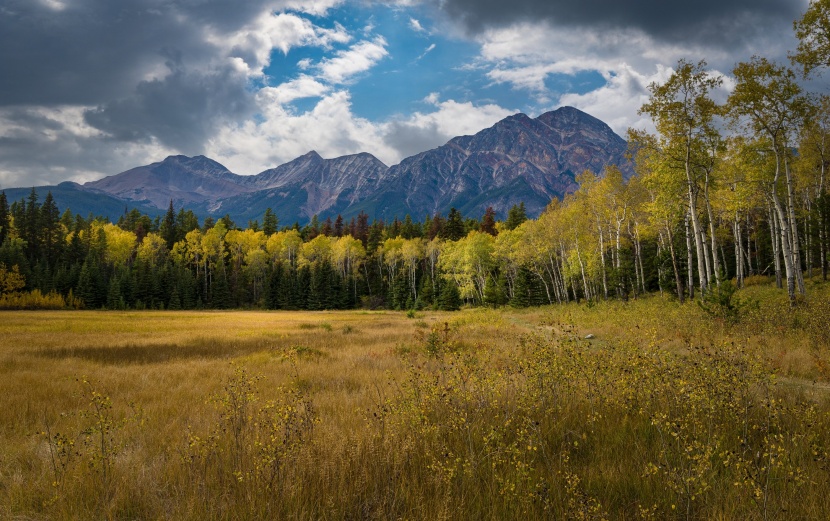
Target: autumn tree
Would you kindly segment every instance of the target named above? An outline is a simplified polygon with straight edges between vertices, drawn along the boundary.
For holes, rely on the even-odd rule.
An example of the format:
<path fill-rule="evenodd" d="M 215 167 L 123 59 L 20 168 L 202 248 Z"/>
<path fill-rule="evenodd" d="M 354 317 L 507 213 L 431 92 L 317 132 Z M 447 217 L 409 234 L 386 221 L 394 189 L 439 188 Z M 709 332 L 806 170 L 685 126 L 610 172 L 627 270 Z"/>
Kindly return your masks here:
<path fill-rule="evenodd" d="M 796 51 L 791 57 L 793 62 L 801 66 L 805 77 L 818 68 L 830 66 L 830 0 L 813 0 L 802 17 L 794 22 L 794 27 L 799 43 Z"/>
<path fill-rule="evenodd" d="M 711 169 L 711 143 L 719 138 L 714 119 L 719 110 L 710 93 L 722 84 L 722 79 L 709 73 L 705 60 L 694 64 L 680 59 L 670 78 L 663 84 L 652 83 L 649 87 L 651 94 L 649 101 L 639 111 L 650 115 L 662 139 L 659 145 L 662 153 L 666 155 L 670 166 L 681 171 L 685 177 L 689 219 L 692 226 L 701 293 L 706 293 L 711 273 L 718 274 L 717 247 L 708 250 L 698 208 L 699 197 L 707 190 L 707 183 Z M 707 270 L 707 262 L 709 258 L 714 259 Z M 714 233 L 710 239 L 714 240 Z"/>
<path fill-rule="evenodd" d="M 767 139 L 774 162 L 774 169 L 770 193 L 777 220 L 790 300 L 794 305 L 796 289 L 803 295 L 805 291 L 802 272 L 798 229 L 795 211 L 795 189 L 791 166 L 794 134 L 803 118 L 807 107 L 807 101 L 791 69 L 771 62 L 765 58 L 756 56 L 748 62 L 738 63 L 733 72 L 737 82 L 728 100 L 728 107 L 734 121 L 755 136 Z"/>

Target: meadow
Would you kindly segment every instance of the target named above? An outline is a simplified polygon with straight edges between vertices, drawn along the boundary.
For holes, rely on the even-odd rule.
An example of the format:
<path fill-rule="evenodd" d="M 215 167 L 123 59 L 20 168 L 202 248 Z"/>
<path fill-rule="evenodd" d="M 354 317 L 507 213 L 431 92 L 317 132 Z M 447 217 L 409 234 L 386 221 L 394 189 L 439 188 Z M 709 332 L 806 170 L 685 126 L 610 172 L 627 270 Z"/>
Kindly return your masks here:
<path fill-rule="evenodd" d="M 5 519 L 668 519 L 825 519 L 830 517 L 830 337 L 830 287 L 811 280 L 807 298 L 791 311 L 787 296 L 764 280 L 751 280 L 728 306 L 704 308 L 655 295 L 641 299 L 517 309 L 466 309 L 459 312 L 340 311 L 336 312 L 159 312 L 74 311 L 2 312 L 0 331 L 0 515 Z"/>

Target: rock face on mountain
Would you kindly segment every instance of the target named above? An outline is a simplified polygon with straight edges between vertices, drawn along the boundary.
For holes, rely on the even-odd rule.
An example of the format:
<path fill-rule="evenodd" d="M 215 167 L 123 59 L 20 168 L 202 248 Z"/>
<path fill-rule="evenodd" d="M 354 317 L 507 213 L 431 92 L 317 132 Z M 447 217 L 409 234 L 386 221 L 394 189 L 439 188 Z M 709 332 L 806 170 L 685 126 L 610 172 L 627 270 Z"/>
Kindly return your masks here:
<path fill-rule="evenodd" d="M 314 215 L 335 215 L 343 212 L 357 201 L 358 194 L 370 193 L 380 178 L 389 168 L 371 154 L 363 153 L 324 160 L 315 150 L 290 162 L 247 178 L 245 185 L 249 192 L 224 199 L 210 209 L 215 214 L 229 213 L 245 220 L 259 218 L 269 206 L 283 222 L 306 222 Z"/>
<path fill-rule="evenodd" d="M 446 213 L 453 205 L 466 215 L 479 216 L 490 205 L 503 217 L 512 205 L 524 201 L 530 215 L 538 215 L 553 198 L 559 198 L 576 189 L 575 176 L 587 169 L 599 174 L 606 165 L 618 165 L 626 177 L 633 174 L 632 166 L 625 160 L 626 142 L 601 121 L 572 107 L 564 107 L 533 119 L 523 114 L 513 115 L 474 135 L 455 138 L 443 146 L 406 159 L 389 170 L 374 194 L 369 194 L 359 205 L 380 218 L 408 213 L 420 217 L 425 214 Z"/>
<path fill-rule="evenodd" d="M 203 216 L 228 214 L 239 223 L 260 218 L 269 206 L 283 223 L 306 222 L 315 214 L 323 218 L 340 214 L 347 218 L 364 211 L 372 217 L 387 219 L 408 214 L 418 219 L 437 213 L 445 214 L 454 206 L 467 216 L 478 217 L 491 205 L 502 218 L 512 205 L 524 202 L 530 216 L 537 216 L 553 198 L 560 198 L 577 188 L 575 177 L 586 169 L 598 174 L 608 165 L 617 165 L 628 178 L 634 173 L 625 156 L 626 142 L 601 121 L 572 107 L 563 107 L 533 119 L 523 114 L 515 114 L 474 135 L 453 138 L 443 146 L 413 156 L 390 168 L 367 152 L 326 160 L 313 151 L 282 165 L 253 176 L 236 175 L 220 164 L 206 157 L 171 156 L 160 162 L 137 168 L 84 185 L 82 190 L 99 194 L 103 193 L 129 203 L 166 210 L 171 199 L 177 208 L 186 207 Z"/>
<path fill-rule="evenodd" d="M 187 207 L 235 195 L 247 191 L 244 185 L 245 177 L 234 174 L 217 162 L 203 156 L 189 157 L 179 155 L 168 157 L 163 161 L 132 169 L 125 172 L 96 181 L 84 184 L 86 189 L 105 193 L 123 200 L 167 209 L 171 199 L 176 207 Z"/>

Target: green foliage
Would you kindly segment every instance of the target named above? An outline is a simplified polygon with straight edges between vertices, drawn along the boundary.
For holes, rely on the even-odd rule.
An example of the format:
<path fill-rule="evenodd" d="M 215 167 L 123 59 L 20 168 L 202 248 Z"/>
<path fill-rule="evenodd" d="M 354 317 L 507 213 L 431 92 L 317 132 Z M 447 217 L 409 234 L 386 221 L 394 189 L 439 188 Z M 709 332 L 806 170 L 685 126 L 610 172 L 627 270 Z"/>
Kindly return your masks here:
<path fill-rule="evenodd" d="M 730 280 L 725 280 L 718 285 L 714 285 L 710 287 L 706 294 L 698 301 L 698 305 L 709 315 L 734 323 L 740 320 L 741 316 L 745 315 L 749 310 L 758 308 L 758 303 L 750 299 L 742 300 L 736 296 L 737 288 L 735 284 Z"/>
<path fill-rule="evenodd" d="M 522 202 L 518 205 L 514 205 L 509 209 L 507 218 L 504 223 L 504 227 L 508 230 L 513 230 L 517 228 L 528 219 L 524 202 Z"/>

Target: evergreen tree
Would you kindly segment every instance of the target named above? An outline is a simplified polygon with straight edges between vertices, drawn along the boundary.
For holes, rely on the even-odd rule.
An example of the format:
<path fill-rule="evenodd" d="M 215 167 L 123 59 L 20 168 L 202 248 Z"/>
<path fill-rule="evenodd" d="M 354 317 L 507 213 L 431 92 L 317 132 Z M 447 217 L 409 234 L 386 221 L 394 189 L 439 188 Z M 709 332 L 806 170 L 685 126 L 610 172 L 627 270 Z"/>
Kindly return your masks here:
<path fill-rule="evenodd" d="M 527 216 L 524 202 L 522 202 L 518 205 L 513 205 L 508 212 L 508 216 L 504 224 L 506 229 L 513 230 L 527 220 Z"/>
<path fill-rule="evenodd" d="M 526 268 L 520 268 L 517 273 L 514 288 L 514 296 L 509 302 L 511 306 L 519 308 L 529 307 L 531 300 L 531 287 L 532 283 L 531 279 L 532 275 Z"/>
<path fill-rule="evenodd" d="M 369 226 L 368 216 L 365 212 L 361 211 L 358 215 L 354 233 L 352 233 L 353 237 L 359 240 L 363 243 L 364 248 L 368 248 L 368 243 L 370 227 Z"/>
<path fill-rule="evenodd" d="M 48 267 L 54 266 L 62 249 L 63 241 L 60 224 L 60 213 L 58 208 L 50 191 L 49 191 L 40 210 L 41 237 L 42 243 L 42 255 L 46 259 Z"/>
<path fill-rule="evenodd" d="M 384 240 L 384 224 L 382 220 L 375 220 L 372 224 L 368 232 L 368 237 L 366 247 L 367 253 L 370 254 L 377 250 L 377 249 Z"/>
<path fill-rule="evenodd" d="M 439 298 L 439 309 L 447 311 L 454 311 L 460 309 L 462 302 L 459 291 L 455 283 L 447 281 L 441 287 Z"/>
<path fill-rule="evenodd" d="M 32 189 L 25 207 L 25 215 L 24 226 L 20 229 L 21 237 L 27 242 L 27 256 L 31 263 L 34 263 L 39 251 L 41 230 L 40 221 L 40 214 L 38 202 L 38 196 L 34 187 Z"/>
<path fill-rule="evenodd" d="M 4 190 L 0 194 L 0 245 L 4 242 L 6 237 L 9 235 L 10 223 L 10 215 L 7 197 Z"/>
<path fill-rule="evenodd" d="M 176 216 L 173 205 L 172 198 L 169 203 L 168 209 L 160 225 L 159 232 L 160 236 L 165 240 L 168 250 L 172 250 L 173 246 L 175 243 L 179 234 L 176 228 Z"/>
<path fill-rule="evenodd" d="M 301 233 L 305 241 L 310 241 L 317 237 L 320 233 L 320 226 L 318 214 L 314 214 L 311 219 L 310 223 L 305 227 L 303 229 Z"/>
<path fill-rule="evenodd" d="M 221 264 L 216 271 L 212 287 L 211 302 L 211 306 L 216 309 L 227 309 L 233 306 L 232 297 L 224 264 Z"/>
<path fill-rule="evenodd" d="M 82 299 L 86 308 L 91 309 L 96 309 L 105 304 L 106 294 L 106 288 L 96 255 L 89 254 L 82 266 L 80 271 L 75 295 Z"/>
<path fill-rule="evenodd" d="M 186 235 L 191 231 L 199 228 L 198 217 L 190 210 L 186 210 L 182 207 L 179 211 L 176 217 L 176 229 L 177 233 L 176 238 L 176 242 L 178 242 L 185 239 Z"/>
<path fill-rule="evenodd" d="M 269 206 L 265 211 L 263 219 L 263 224 L 262 228 L 265 235 L 269 237 L 277 232 L 278 228 L 278 220 L 276 215 Z"/>
<path fill-rule="evenodd" d="M 437 237 L 442 236 L 442 233 L 444 225 L 444 221 L 439 214 L 436 213 L 433 217 L 428 228 L 427 235 L 427 239 L 431 241 Z"/>
<path fill-rule="evenodd" d="M 339 213 L 334 223 L 334 236 L 338 237 L 342 237 L 344 234 L 344 225 L 343 218 Z"/>
<path fill-rule="evenodd" d="M 321 228 L 320 234 L 329 237 L 333 236 L 334 229 L 333 228 L 333 224 L 330 217 L 327 217 L 323 224 Z"/>
<path fill-rule="evenodd" d="M 407 213 L 401 226 L 401 236 L 405 239 L 412 239 L 416 237 L 420 237 L 421 235 L 420 223 L 415 223 L 409 214 Z"/>
<path fill-rule="evenodd" d="M 448 214 L 446 223 L 444 225 L 441 233 L 441 237 L 446 240 L 455 241 L 459 240 L 466 235 L 464 221 L 459 211 L 453 207 Z"/>
<path fill-rule="evenodd" d="M 483 233 L 487 233 L 493 236 L 497 235 L 496 225 L 496 221 L 495 217 L 496 215 L 495 211 L 492 206 L 488 206 L 483 216 L 478 229 Z"/>

